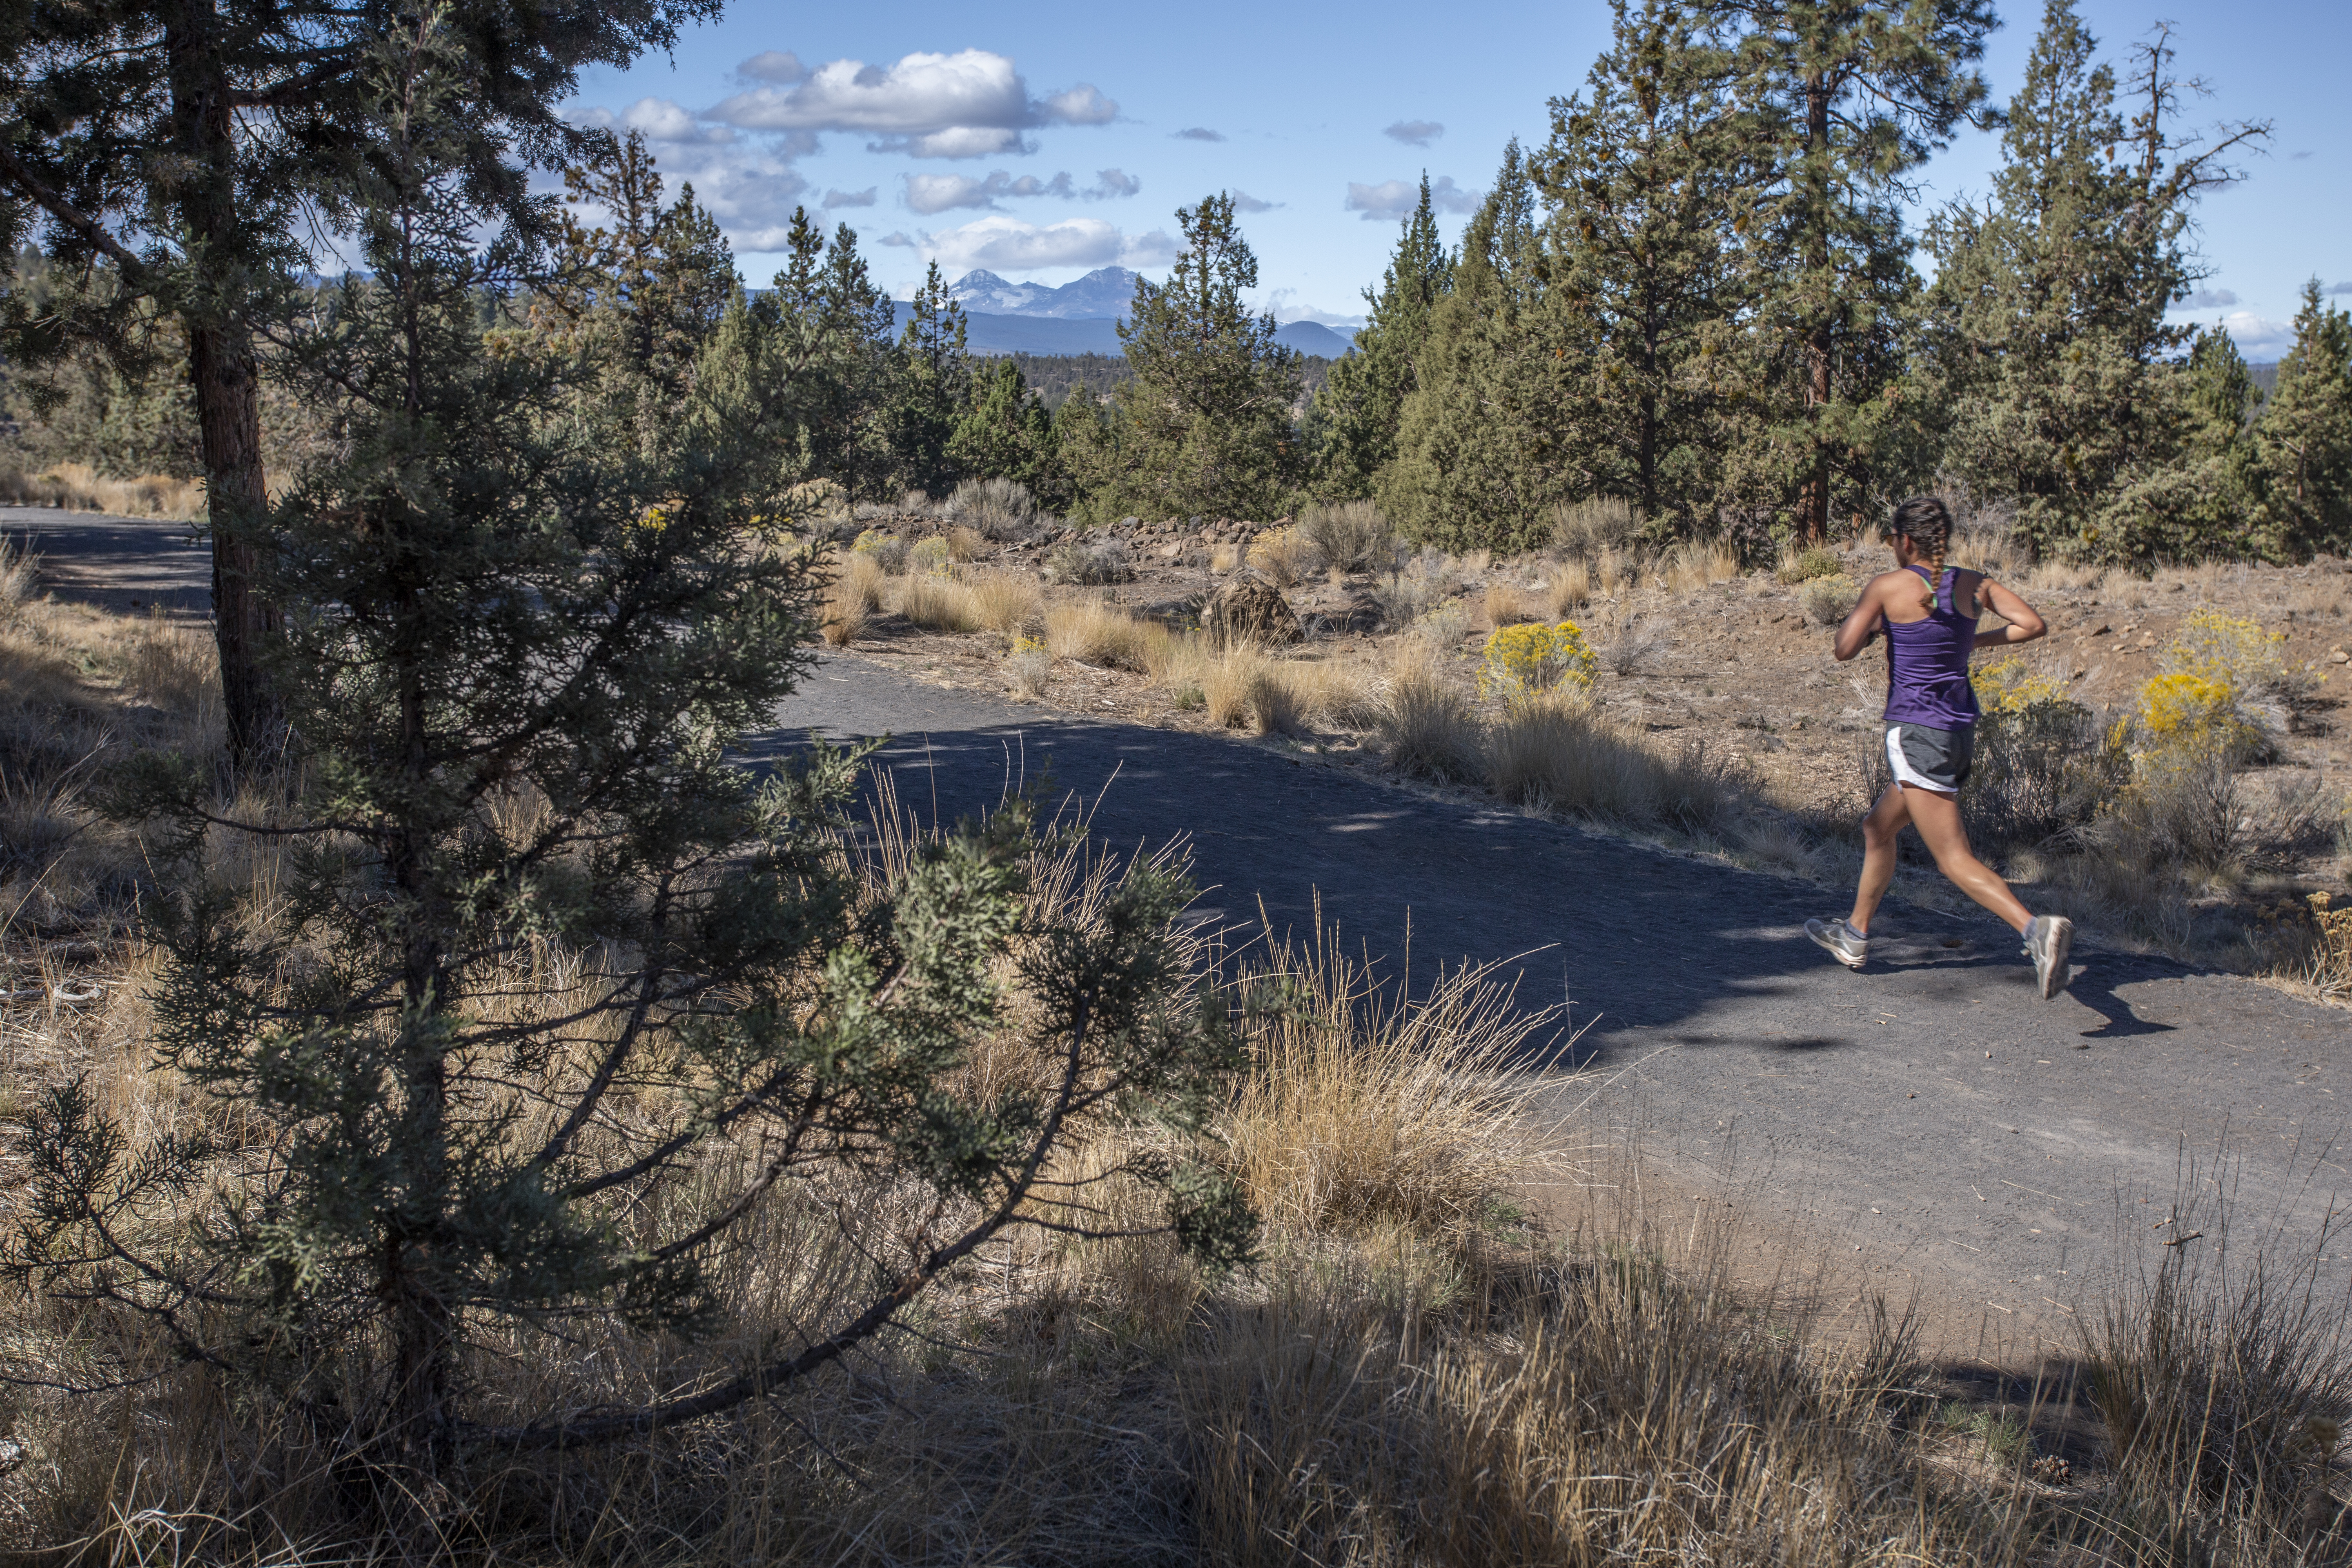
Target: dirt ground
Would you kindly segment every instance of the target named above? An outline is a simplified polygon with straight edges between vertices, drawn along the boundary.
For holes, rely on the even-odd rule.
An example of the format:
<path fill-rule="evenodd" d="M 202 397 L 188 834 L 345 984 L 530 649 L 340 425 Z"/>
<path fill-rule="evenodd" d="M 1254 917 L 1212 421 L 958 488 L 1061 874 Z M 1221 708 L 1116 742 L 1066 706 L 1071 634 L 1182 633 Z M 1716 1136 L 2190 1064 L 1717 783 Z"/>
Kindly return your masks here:
<path fill-rule="evenodd" d="M 1885 657 L 1878 646 L 1844 666 L 1831 658 L 1832 628 L 1807 619 L 1801 589 L 1761 569 L 1701 587 L 1670 588 L 1656 568 L 1570 613 L 1601 644 L 1632 634 L 1649 648 L 1622 674 L 1605 662 L 1596 680 L 1597 698 L 1611 714 L 1670 741 L 1696 737 L 1750 764 L 1772 804 L 1809 818 L 1850 809 L 1861 799 L 1885 697 Z M 2037 671 L 2063 680 L 2095 710 L 2126 711 L 2177 630 L 2204 605 L 2285 634 L 2284 659 L 2318 676 L 2315 693 L 2291 719 L 2282 767 L 2315 773 L 2333 796 L 2352 791 L 2352 751 L 2343 732 L 2339 704 L 2352 672 L 2352 563 L 2326 560 L 2292 568 L 2237 565 L 2161 570 L 2148 578 L 2063 566 L 2000 573 L 2050 623 L 2050 636 L 2018 651 Z M 869 621 L 853 648 L 918 679 L 943 687 L 1003 691 L 1064 710 L 1200 732 L 1215 726 L 1140 673 L 1057 658 L 1033 700 L 1015 691 L 1003 665 L 1008 638 L 999 633 L 940 634 L 887 614 Z M 1213 571 L 1217 548 L 1244 549 L 1253 534 L 1244 524 L 1199 530 L 1147 522 L 1106 531 L 1128 545 L 1134 579 L 1105 587 L 1048 589 L 1050 598 L 1096 597 L 1179 626 L 1192 624 L 1233 571 Z M 1391 665 L 1400 633 L 1381 629 L 1370 574 L 1311 577 L 1284 593 L 1308 635 L 1284 658 L 1358 662 L 1376 673 Z M 1490 584 L 1517 588 L 1528 619 L 1544 615 L 1541 554 L 1491 563 L 1475 556 L 1451 562 L 1464 632 L 1442 650 L 1466 687 L 1494 624 L 1486 603 Z M 1364 733 L 1325 727 L 1294 743 L 1338 763 L 1377 766 L 1379 744 Z M 1065 533 L 994 548 L 975 564 L 1034 572 Z M 1895 564 L 1890 552 L 1875 543 L 1843 551 L 1846 573 L 1858 581 Z M 926 526 L 910 521 L 905 536 L 920 538 Z"/>

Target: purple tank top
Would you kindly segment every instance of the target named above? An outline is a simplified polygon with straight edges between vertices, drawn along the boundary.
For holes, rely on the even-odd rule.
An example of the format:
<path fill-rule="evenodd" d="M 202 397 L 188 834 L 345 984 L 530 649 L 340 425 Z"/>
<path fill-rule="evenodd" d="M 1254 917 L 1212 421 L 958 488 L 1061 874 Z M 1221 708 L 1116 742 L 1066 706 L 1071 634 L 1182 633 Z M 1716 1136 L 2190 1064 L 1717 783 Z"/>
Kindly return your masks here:
<path fill-rule="evenodd" d="M 1901 624 L 1882 617 L 1887 638 L 1889 679 L 1885 721 L 1947 731 L 1970 729 L 1979 714 L 1968 672 L 1976 630 L 1976 619 L 1957 615 L 1952 599 L 1957 570 L 1948 568 L 1936 590 L 1933 606 L 1924 619 Z M 1925 568 L 1912 567 L 1924 582 L 1928 578 Z"/>

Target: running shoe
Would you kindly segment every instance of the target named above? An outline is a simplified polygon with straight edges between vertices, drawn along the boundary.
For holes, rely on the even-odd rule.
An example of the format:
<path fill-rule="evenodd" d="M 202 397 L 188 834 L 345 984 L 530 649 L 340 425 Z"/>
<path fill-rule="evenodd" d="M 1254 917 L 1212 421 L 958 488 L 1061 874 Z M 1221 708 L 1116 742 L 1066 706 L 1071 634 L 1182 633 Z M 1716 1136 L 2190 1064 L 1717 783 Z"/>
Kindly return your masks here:
<path fill-rule="evenodd" d="M 1864 967 L 1867 958 L 1868 939 L 1864 934 L 1854 931 L 1847 920 L 1841 918 L 1833 921 L 1810 920 L 1804 924 L 1806 934 L 1848 968 L 1858 971 Z"/>
<path fill-rule="evenodd" d="M 2073 933 L 2072 921 L 2063 917 L 2044 917 L 2032 918 L 2025 931 L 2024 953 L 2033 961 L 2042 996 L 2047 1001 L 2066 986 L 2069 978 L 2067 963 Z"/>

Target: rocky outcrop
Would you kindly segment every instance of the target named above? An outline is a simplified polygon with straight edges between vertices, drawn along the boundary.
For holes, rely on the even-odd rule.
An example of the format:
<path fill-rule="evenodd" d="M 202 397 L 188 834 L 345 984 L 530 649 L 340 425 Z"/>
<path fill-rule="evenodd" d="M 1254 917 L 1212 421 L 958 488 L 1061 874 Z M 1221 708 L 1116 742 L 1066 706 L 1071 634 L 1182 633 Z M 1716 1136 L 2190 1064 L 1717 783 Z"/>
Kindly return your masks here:
<path fill-rule="evenodd" d="M 1247 643 L 1268 647 L 1285 645 L 1302 641 L 1304 633 L 1299 620 L 1280 592 L 1268 582 L 1252 573 L 1240 573 L 1217 592 L 1203 612 L 1203 629 L 1221 644 Z"/>

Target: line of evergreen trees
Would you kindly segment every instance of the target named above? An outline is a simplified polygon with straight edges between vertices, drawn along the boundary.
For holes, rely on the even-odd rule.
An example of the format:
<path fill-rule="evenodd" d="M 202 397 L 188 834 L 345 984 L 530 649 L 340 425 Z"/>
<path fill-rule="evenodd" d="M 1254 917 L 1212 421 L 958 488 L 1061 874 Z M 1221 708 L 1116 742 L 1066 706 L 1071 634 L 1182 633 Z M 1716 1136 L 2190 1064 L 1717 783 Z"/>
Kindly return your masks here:
<path fill-rule="evenodd" d="M 1443 243 L 1424 184 L 1348 358 L 1325 369 L 1275 342 L 1273 319 L 1246 306 L 1257 266 L 1224 195 L 1180 211 L 1184 247 L 1166 283 L 1139 282 L 1118 359 L 1039 376 L 1033 356 L 971 356 L 962 314 L 934 266 L 898 330 L 845 225 L 828 237 L 796 214 L 782 271 L 745 307 L 776 328 L 801 471 L 865 500 L 1007 477 L 1066 514 L 1279 516 L 1310 499 L 1375 498 L 1407 535 L 1452 548 L 1521 549 L 1549 540 L 1561 506 L 1601 497 L 1629 501 L 1656 538 L 1725 533 L 1749 548 L 1845 531 L 1899 494 L 1939 485 L 2005 512 L 2035 552 L 2117 562 L 2352 550 L 2352 320 L 2309 288 L 2273 392 L 2263 395 L 2227 333 L 2168 319 L 2202 276 L 2192 225 L 2200 195 L 2238 177 L 2229 161 L 2268 134 L 2260 122 L 2183 131 L 2184 82 L 2165 29 L 2137 45 L 2120 79 L 2067 0 L 2048 0 L 2022 87 L 2002 110 L 1976 68 L 1994 16 L 1984 0 L 1615 0 L 1612 39 L 1577 95 L 1553 100 L 1550 140 L 1532 151 L 1513 143 L 1457 248 Z M 667 205 L 653 159 L 633 135 L 572 169 L 569 196 L 612 215 L 610 231 L 565 223 L 560 264 L 583 280 L 659 297 L 638 353 L 679 377 L 740 289 L 724 238 L 688 190 Z M 19 374 L 10 403 L 43 413 L 47 457 L 80 456 L 112 472 L 185 468 L 198 420 L 162 319 L 140 347 Z M 1906 226 L 1906 204 L 1923 162 L 1964 126 L 2000 129 L 2004 158 L 1990 191 Z M 299 450 L 298 404 L 268 405 L 265 447 Z M 14 294 L 34 314 L 58 285 L 29 257 Z"/>
<path fill-rule="evenodd" d="M 1903 492 L 1941 484 L 2011 512 L 2018 535 L 2039 552 L 2115 561 L 2250 554 L 2276 560 L 2352 548 L 2352 322 L 2309 285 L 2273 393 L 2263 398 L 2228 333 L 2167 321 L 2202 275 L 2191 240 L 2198 196 L 2237 177 L 2227 160 L 2267 136 L 2261 122 L 2185 134 L 2172 37 L 2161 27 L 2136 48 L 2121 82 L 2068 0 L 2048 0 L 2023 86 L 2003 112 L 1973 67 L 1993 16 L 1975 0 L 1899 5 L 1860 0 L 1615 0 L 1612 40 L 1579 95 L 1553 100 L 1551 140 L 1538 152 L 1507 149 L 1493 189 L 1454 254 L 1441 245 L 1426 200 L 1408 222 L 1358 346 L 1317 406 L 1316 489 L 1377 498 L 1409 534 L 1450 545 L 1517 549 L 1547 538 L 1554 507 L 1595 496 L 1626 499 L 1659 536 L 1724 531 L 1748 542 L 1839 531 Z M 1912 174 L 1962 125 L 2001 128 L 2003 161 L 1988 196 L 1938 209 L 1916 236 L 1903 223 Z"/>

